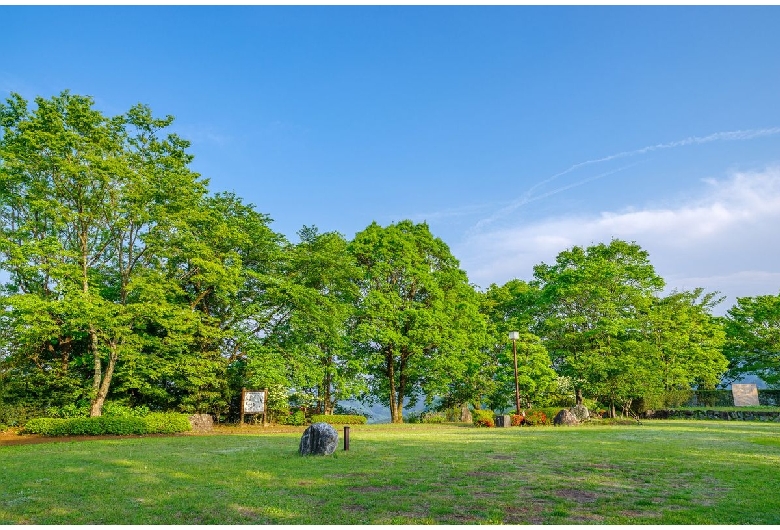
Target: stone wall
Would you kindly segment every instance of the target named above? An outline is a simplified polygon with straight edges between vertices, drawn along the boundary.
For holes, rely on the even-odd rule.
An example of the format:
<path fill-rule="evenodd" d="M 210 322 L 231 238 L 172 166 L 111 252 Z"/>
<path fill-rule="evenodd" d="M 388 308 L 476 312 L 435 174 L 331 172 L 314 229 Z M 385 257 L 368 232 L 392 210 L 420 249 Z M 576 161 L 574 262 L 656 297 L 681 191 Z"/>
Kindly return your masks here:
<path fill-rule="evenodd" d="M 696 410 L 660 410 L 656 411 L 648 411 L 643 414 L 644 417 L 650 419 L 684 419 L 717 420 L 750 421 L 780 422 L 780 412 L 734 411 Z"/>

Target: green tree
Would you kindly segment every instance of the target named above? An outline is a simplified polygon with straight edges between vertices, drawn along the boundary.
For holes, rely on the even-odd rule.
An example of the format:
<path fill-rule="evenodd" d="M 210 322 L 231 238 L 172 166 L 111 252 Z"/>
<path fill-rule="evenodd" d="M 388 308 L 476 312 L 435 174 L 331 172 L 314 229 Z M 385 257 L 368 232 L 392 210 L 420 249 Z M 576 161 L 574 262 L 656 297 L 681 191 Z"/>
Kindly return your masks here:
<path fill-rule="evenodd" d="M 652 348 L 651 354 L 656 360 L 655 377 L 660 378 L 659 386 L 664 392 L 685 391 L 694 386 L 705 388 L 715 388 L 727 367 L 728 362 L 722 352 L 725 335 L 722 326 L 712 314 L 712 308 L 723 300 L 714 293 L 704 293 L 703 289 L 699 288 L 692 291 L 674 292 L 667 296 L 655 300 L 648 314 L 647 322 L 648 328 L 647 342 Z"/>
<path fill-rule="evenodd" d="M 494 375 L 493 391 L 489 393 L 489 406 L 495 410 L 503 410 L 515 403 L 514 355 L 507 337 L 509 331 L 519 331 L 520 337 L 516 342 L 518 361 L 517 369 L 520 406 L 524 408 L 531 406 L 557 387 L 557 375 L 551 367 L 551 360 L 540 338 L 531 332 L 537 322 L 539 289 L 523 281 L 514 279 L 501 286 L 491 285 L 485 294 L 486 301 L 483 309 L 492 325 L 497 365 Z"/>
<path fill-rule="evenodd" d="M 319 233 L 316 227 L 305 227 L 298 232 L 301 241 L 296 245 L 288 245 L 283 255 L 280 268 L 280 281 L 272 296 L 284 317 L 278 320 L 264 342 L 285 358 L 288 386 L 297 389 L 296 399 L 315 403 L 318 413 L 331 414 L 338 400 L 353 398 L 365 389 L 359 361 L 352 354 L 348 332 L 358 294 L 357 276 L 359 272 L 353 257 L 347 250 L 348 243 L 342 235 L 334 232 Z"/>
<path fill-rule="evenodd" d="M 780 295 L 761 295 L 763 296 L 737 298 L 737 303 L 728 310 L 725 322 L 726 342 L 723 350 L 729 361 L 728 378 L 734 381 L 748 374 L 756 375 L 774 387 L 780 386 Z"/>
<path fill-rule="evenodd" d="M 163 307 L 169 297 L 166 287 L 173 285 L 160 268 L 166 259 L 167 243 L 188 212 L 194 211 L 207 184 L 186 167 L 192 157 L 186 153 L 188 143 L 172 134 L 160 138 L 159 131 L 170 125 L 172 118 L 155 119 L 147 107 L 138 105 L 123 115 L 109 118 L 93 108 L 93 99 L 64 92 L 48 100 L 37 97 L 33 111 L 24 99 L 14 93 L 0 109 L 3 130 L 0 144 L 0 267 L 11 275 L 2 303 L 10 333 L 16 337 L 13 354 L 16 367 L 25 364 L 42 379 L 61 378 L 75 366 L 82 372 L 91 365 L 91 384 L 87 390 L 92 415 L 100 415 L 120 357 L 142 348 L 143 339 L 136 331 L 156 318 L 156 325 L 191 332 L 188 314 Z M 162 320 L 175 322 L 169 327 Z M 49 369 L 56 362 L 57 370 Z"/>
<path fill-rule="evenodd" d="M 408 398 L 412 402 L 424 396 L 445 395 L 449 382 L 456 378 L 463 365 L 462 359 L 475 353 L 469 336 L 474 327 L 482 325 L 475 292 L 445 243 L 431 234 L 427 225 L 403 221 L 383 228 L 374 223 L 356 235 L 351 244 L 351 251 L 362 270 L 359 285 L 361 293 L 356 312 L 356 324 L 353 332 L 354 346 L 365 363 L 372 397 L 390 406 L 391 422 L 402 423 L 404 400 Z"/>
<path fill-rule="evenodd" d="M 650 307 L 653 296 L 665 285 L 649 261 L 647 252 L 636 244 L 614 239 L 608 244 L 603 243 L 584 248 L 576 246 L 559 254 L 554 265 L 541 264 L 534 267 L 534 277 L 541 290 L 540 301 L 542 320 L 538 328 L 553 361 L 553 365 L 560 375 L 570 377 L 574 385 L 577 403 L 582 403 L 583 392 L 607 397 L 614 405 L 619 387 L 638 380 L 644 373 L 644 362 L 638 357 L 637 349 L 628 344 L 633 332 L 641 328 L 641 317 Z M 622 396 L 634 391 L 619 392 Z"/>

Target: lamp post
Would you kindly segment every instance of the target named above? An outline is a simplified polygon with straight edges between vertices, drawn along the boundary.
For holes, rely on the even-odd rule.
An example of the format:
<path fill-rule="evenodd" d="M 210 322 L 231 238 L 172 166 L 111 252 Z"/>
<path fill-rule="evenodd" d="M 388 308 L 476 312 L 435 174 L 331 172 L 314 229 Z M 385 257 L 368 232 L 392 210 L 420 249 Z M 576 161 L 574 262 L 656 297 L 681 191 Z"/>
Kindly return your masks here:
<path fill-rule="evenodd" d="M 516 342 L 519 337 L 519 331 L 510 331 L 508 335 L 510 340 L 512 340 L 513 347 L 514 367 L 515 387 L 516 409 L 516 414 L 520 416 L 520 408 L 519 385 L 518 372 L 517 355 Z"/>

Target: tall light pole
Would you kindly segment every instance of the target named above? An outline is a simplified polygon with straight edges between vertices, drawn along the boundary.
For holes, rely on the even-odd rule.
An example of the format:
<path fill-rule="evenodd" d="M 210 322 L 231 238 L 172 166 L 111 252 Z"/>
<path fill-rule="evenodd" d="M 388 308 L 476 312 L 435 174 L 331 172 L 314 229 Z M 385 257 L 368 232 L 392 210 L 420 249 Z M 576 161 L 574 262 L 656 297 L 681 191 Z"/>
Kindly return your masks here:
<path fill-rule="evenodd" d="M 515 387 L 516 409 L 516 414 L 520 416 L 520 408 L 519 385 L 518 372 L 517 355 L 516 342 L 519 337 L 519 331 L 510 331 L 508 335 L 510 340 L 512 340 L 513 347 L 514 367 Z"/>

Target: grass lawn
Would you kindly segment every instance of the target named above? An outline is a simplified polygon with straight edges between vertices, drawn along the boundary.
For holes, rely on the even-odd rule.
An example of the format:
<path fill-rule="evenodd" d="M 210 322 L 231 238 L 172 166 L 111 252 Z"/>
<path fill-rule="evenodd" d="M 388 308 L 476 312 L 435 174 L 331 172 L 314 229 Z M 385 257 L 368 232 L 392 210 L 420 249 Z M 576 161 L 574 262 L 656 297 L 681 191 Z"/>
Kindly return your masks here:
<path fill-rule="evenodd" d="M 656 420 L 637 425 L 487 429 L 450 425 L 353 425 L 349 453 L 340 448 L 332 457 L 297 457 L 297 445 L 303 428 L 291 433 L 150 437 L 0 446 L 0 524 L 385 524 L 389 523 L 682 524 L 780 524 L 780 423 Z"/>

